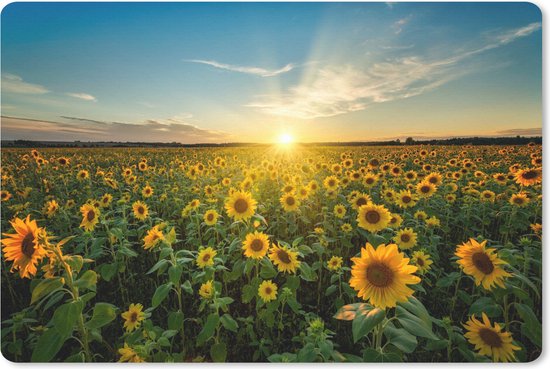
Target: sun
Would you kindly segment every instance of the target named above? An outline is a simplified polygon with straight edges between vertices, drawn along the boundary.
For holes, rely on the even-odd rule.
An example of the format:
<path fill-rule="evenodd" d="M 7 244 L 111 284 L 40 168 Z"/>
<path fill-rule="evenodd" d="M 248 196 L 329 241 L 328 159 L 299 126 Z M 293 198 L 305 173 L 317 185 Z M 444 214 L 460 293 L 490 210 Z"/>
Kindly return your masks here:
<path fill-rule="evenodd" d="M 287 145 L 293 143 L 294 139 L 293 136 L 287 133 L 282 133 L 278 138 L 278 143 Z"/>

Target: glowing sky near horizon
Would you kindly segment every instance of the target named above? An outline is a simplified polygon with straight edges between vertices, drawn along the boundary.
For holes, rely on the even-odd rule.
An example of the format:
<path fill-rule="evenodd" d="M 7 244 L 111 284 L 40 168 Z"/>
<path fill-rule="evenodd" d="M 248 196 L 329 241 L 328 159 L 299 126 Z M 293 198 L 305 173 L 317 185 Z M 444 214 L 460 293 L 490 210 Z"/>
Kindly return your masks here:
<path fill-rule="evenodd" d="M 2 10 L 2 139 L 109 141 L 218 142 L 276 142 L 289 131 L 294 142 L 345 141 L 485 135 L 493 136 L 540 135 L 542 127 L 542 20 L 540 10 L 530 3 L 132 3 L 12 3 Z"/>

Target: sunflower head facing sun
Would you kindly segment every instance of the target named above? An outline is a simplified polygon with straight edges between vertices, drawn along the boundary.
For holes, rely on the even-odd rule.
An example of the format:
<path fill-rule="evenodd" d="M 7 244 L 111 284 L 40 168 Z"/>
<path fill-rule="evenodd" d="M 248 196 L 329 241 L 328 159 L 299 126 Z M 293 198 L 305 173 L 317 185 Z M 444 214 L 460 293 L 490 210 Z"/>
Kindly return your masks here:
<path fill-rule="evenodd" d="M 417 271 L 417 267 L 409 264 L 409 259 L 399 252 L 396 244 L 380 245 L 375 249 L 369 242 L 365 247 L 361 249 L 361 253 L 360 257 L 355 257 L 351 259 L 353 263 L 349 285 L 356 290 L 359 297 L 369 301 L 374 306 L 383 309 L 387 307 L 395 307 L 397 302 L 405 302 L 415 292 L 406 285 L 419 284 L 420 278 L 412 274 Z"/>
<path fill-rule="evenodd" d="M 391 218 L 391 213 L 382 205 L 376 205 L 372 203 L 368 203 L 368 204 L 361 206 L 358 211 L 357 220 L 359 227 L 363 228 L 370 232 L 377 232 L 385 228 L 389 225 Z"/>
<path fill-rule="evenodd" d="M 83 218 L 80 227 L 83 227 L 87 231 L 92 231 L 95 227 L 98 222 L 99 218 L 100 212 L 98 208 L 90 204 L 84 204 L 80 209 Z"/>
<path fill-rule="evenodd" d="M 293 251 L 284 246 L 273 245 L 270 251 L 269 257 L 272 261 L 277 267 L 280 272 L 291 273 L 295 273 L 301 262 L 298 259 L 298 252 Z"/>
<path fill-rule="evenodd" d="M 247 234 L 242 247 L 245 256 L 249 258 L 256 259 L 261 259 L 266 255 L 269 248 L 270 243 L 267 235 L 261 232 L 257 232 Z"/>
<path fill-rule="evenodd" d="M 487 356 L 492 358 L 494 362 L 506 362 L 515 361 L 515 356 L 514 351 L 520 350 L 521 348 L 513 344 L 511 334 L 502 330 L 501 326 L 496 322 L 493 326 L 485 313 L 482 313 L 482 322 L 472 316 L 464 326 L 467 331 L 464 335 L 470 343 L 474 345 L 479 354 Z"/>
<path fill-rule="evenodd" d="M 239 191 L 234 191 L 230 196 L 225 203 L 225 207 L 227 214 L 231 217 L 236 221 L 241 220 L 247 220 L 251 218 L 254 214 L 256 210 L 257 203 L 249 192 Z"/>
<path fill-rule="evenodd" d="M 198 254 L 196 259 L 196 263 L 199 268 L 204 268 L 208 266 L 213 266 L 214 264 L 214 258 L 217 254 L 217 252 L 211 247 L 208 247 L 201 249 Z"/>
<path fill-rule="evenodd" d="M 14 262 L 11 268 L 12 272 L 18 269 L 21 278 L 30 278 L 36 274 L 37 270 L 36 266 L 43 258 L 47 253 L 39 239 L 43 236 L 44 229 L 37 226 L 36 220 L 31 221 L 29 215 L 25 220 L 17 218 L 10 222 L 13 228 L 17 232 L 14 234 L 2 234 L 6 237 L 1 240 L 5 260 Z"/>
<path fill-rule="evenodd" d="M 141 323 L 145 318 L 145 314 L 142 310 L 144 305 L 137 303 L 139 304 L 130 304 L 128 311 L 121 314 L 121 317 L 125 320 L 124 325 L 126 332 L 131 332 L 140 327 Z"/>
<path fill-rule="evenodd" d="M 496 285 L 504 289 L 504 279 L 512 276 L 501 267 L 507 263 L 499 258 L 494 248 L 486 248 L 486 240 L 480 243 L 474 239 L 470 240 L 457 247 L 455 255 L 461 258 L 457 261 L 465 273 L 474 277 L 476 286 L 482 285 L 484 289 L 490 290 Z"/>

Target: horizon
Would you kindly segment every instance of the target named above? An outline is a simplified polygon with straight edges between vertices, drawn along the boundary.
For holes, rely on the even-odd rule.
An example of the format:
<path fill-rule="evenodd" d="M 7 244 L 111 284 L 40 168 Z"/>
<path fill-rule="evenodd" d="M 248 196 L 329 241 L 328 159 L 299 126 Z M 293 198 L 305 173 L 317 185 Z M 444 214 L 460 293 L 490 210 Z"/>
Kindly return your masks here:
<path fill-rule="evenodd" d="M 392 141 L 407 139 L 424 140 L 463 137 L 542 137 L 542 22 L 540 10 L 530 3 L 113 3 L 13 3 L 2 10 L 2 140 L 109 142 L 252 143 L 295 142 L 299 143 Z"/>

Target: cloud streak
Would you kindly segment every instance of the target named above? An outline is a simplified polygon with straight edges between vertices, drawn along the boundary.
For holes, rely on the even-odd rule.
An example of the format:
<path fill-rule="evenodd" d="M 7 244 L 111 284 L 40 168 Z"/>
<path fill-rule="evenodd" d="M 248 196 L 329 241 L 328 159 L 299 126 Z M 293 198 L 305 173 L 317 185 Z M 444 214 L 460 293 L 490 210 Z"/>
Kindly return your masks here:
<path fill-rule="evenodd" d="M 333 116 L 366 109 L 369 105 L 412 97 L 431 91 L 472 71 L 460 66 L 461 62 L 480 53 L 506 45 L 520 38 L 525 37 L 541 29 L 541 23 L 533 23 L 523 27 L 506 31 L 490 39 L 482 46 L 442 58 L 430 60 L 416 56 L 401 57 L 373 64 L 365 68 L 360 68 L 353 65 L 335 66 L 325 66 L 318 69 L 309 82 L 290 87 L 286 92 L 278 95 L 258 96 L 246 106 L 268 114 L 303 119 L 312 119 Z"/>
<path fill-rule="evenodd" d="M 1 78 L 2 92 L 4 93 L 29 94 L 43 94 L 51 92 L 43 86 L 26 82 L 19 76 L 11 74 L 2 74 Z"/>
<path fill-rule="evenodd" d="M 97 101 L 96 97 L 86 93 L 67 93 L 68 96 L 83 100 L 88 101 L 97 102 Z"/>
<path fill-rule="evenodd" d="M 204 129 L 189 123 L 182 117 L 175 117 L 163 119 L 149 119 L 139 123 L 117 122 L 110 122 L 79 117 L 61 116 L 62 121 L 53 121 L 2 116 L 1 121 L 1 131 L 3 139 L 22 139 L 56 141 L 70 141 L 79 140 L 83 141 L 160 142 L 200 143 L 213 142 L 222 142 L 230 140 L 232 136 L 226 132 Z"/>
<path fill-rule="evenodd" d="M 259 67 L 249 66 L 241 66 L 226 64 L 211 60 L 189 59 L 185 59 L 186 62 L 196 63 L 208 65 L 216 68 L 230 71 L 266 77 L 271 77 L 276 76 L 280 74 L 288 72 L 294 69 L 296 67 L 291 63 L 290 63 L 279 69 L 267 69 Z"/>

